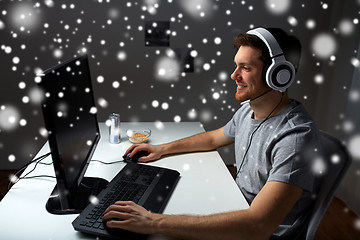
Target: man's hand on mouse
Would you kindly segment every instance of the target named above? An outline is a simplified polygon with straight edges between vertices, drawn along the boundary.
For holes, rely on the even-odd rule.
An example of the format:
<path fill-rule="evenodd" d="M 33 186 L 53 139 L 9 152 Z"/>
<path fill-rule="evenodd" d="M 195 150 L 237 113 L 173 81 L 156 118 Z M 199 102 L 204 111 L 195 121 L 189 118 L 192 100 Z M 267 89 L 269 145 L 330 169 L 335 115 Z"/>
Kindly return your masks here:
<path fill-rule="evenodd" d="M 128 148 L 124 155 L 126 156 L 127 155 L 130 153 L 129 157 L 132 158 L 136 153 L 140 151 L 144 151 L 148 152 L 148 156 L 144 156 L 138 159 L 138 162 L 147 162 L 154 161 L 160 159 L 162 155 L 160 146 L 159 145 L 143 144 L 134 144 Z"/>

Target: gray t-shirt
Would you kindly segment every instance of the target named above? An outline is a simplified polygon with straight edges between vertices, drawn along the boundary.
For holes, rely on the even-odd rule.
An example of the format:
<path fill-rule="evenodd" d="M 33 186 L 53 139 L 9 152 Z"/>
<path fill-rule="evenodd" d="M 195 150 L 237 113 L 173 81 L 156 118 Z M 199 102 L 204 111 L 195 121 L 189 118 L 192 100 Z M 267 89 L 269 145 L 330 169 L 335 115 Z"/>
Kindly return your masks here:
<path fill-rule="evenodd" d="M 286 217 L 282 223 L 273 234 L 272 239 L 303 239 L 307 225 L 308 218 L 313 200 L 311 192 L 314 190 L 314 175 L 311 169 L 311 157 L 312 153 L 317 151 L 318 130 L 314 122 L 301 103 L 293 100 L 282 111 L 263 122 L 264 119 L 252 119 L 253 112 L 249 105 L 244 105 L 235 113 L 233 117 L 224 127 L 224 133 L 226 137 L 235 141 L 235 155 L 238 172 L 236 182 L 249 204 L 251 203 L 267 181 L 276 181 L 283 182 L 297 186 L 304 190 L 301 197 Z M 254 133 L 250 144 L 250 139 L 252 134 L 259 124 L 262 124 Z M 244 160 L 243 159 L 249 144 L 250 146 Z"/>

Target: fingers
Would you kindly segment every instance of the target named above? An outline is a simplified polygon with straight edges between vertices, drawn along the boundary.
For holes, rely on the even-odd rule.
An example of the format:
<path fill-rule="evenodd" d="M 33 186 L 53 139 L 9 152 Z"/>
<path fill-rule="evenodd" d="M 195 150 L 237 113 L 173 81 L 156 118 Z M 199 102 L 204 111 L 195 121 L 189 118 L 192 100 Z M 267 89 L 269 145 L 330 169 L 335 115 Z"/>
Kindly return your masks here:
<path fill-rule="evenodd" d="M 113 210 L 128 212 L 132 211 L 131 210 L 130 208 L 136 204 L 131 201 L 118 201 L 108 207 L 104 212 L 104 214 L 105 214 L 110 211 Z"/>
<path fill-rule="evenodd" d="M 130 153 L 131 153 L 129 157 L 133 157 L 137 152 L 143 150 L 149 152 L 150 152 L 149 148 L 150 150 L 149 144 L 134 144 L 130 146 L 125 153 L 125 156 Z"/>
<path fill-rule="evenodd" d="M 152 161 L 154 160 L 153 155 L 155 155 L 151 153 L 147 156 L 144 156 L 138 159 L 138 162 L 145 162 L 143 163 L 147 162 Z"/>
<path fill-rule="evenodd" d="M 153 160 L 152 157 L 153 154 L 151 154 L 151 145 L 147 144 L 133 144 L 127 149 L 124 155 L 125 156 L 126 156 L 130 153 L 129 157 L 132 158 L 137 152 L 141 151 L 145 151 L 149 153 L 149 155 L 148 156 L 144 156 L 138 159 L 139 162 L 147 162 Z"/>
<path fill-rule="evenodd" d="M 126 231 L 126 227 L 123 226 L 125 225 L 129 222 L 127 220 L 119 221 L 111 220 L 106 222 L 106 226 L 109 228 L 118 228 L 125 229 Z"/>
<path fill-rule="evenodd" d="M 133 202 L 127 201 L 119 201 L 110 206 L 104 211 L 103 222 L 106 222 L 106 226 L 110 228 L 119 228 L 130 231 L 145 234 L 151 234 L 155 233 L 153 221 L 153 214 L 141 206 L 138 205 Z"/>
<path fill-rule="evenodd" d="M 120 221 L 123 220 L 129 219 L 131 215 L 132 214 L 128 214 L 134 211 L 133 210 L 132 208 L 134 204 L 133 202 L 116 202 L 116 203 L 108 207 L 104 212 L 103 220 L 104 222 L 112 219 L 116 219 Z"/>
<path fill-rule="evenodd" d="M 106 222 L 106 225 L 111 228 L 121 228 L 127 230 L 131 230 L 130 228 L 134 222 L 138 222 L 138 217 L 142 214 L 142 210 L 147 211 L 141 207 L 133 202 L 127 201 L 120 201 L 110 206 L 104 211 L 103 222 Z"/>
<path fill-rule="evenodd" d="M 125 156 L 131 152 L 133 153 L 131 154 L 135 154 L 135 152 L 133 150 L 138 146 L 140 146 L 138 144 L 134 144 L 130 146 L 126 151 L 124 155 Z"/>
<path fill-rule="evenodd" d="M 125 151 L 125 156 L 129 154 L 130 153 L 129 158 L 133 157 L 136 153 L 140 151 L 144 151 L 148 152 L 148 156 L 144 156 L 138 159 L 139 162 L 148 162 L 157 160 L 161 158 L 162 154 L 159 147 L 156 145 L 147 144 L 143 143 L 144 144 L 134 144 L 128 148 L 126 152 Z"/>

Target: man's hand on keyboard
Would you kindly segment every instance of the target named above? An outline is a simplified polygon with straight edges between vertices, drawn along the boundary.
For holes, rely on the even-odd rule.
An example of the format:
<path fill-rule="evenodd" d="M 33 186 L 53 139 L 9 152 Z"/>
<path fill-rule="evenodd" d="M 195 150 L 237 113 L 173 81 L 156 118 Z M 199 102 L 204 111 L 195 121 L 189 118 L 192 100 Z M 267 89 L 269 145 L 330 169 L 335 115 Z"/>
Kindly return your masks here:
<path fill-rule="evenodd" d="M 108 228 L 118 228 L 126 230 L 143 234 L 154 234 L 154 226 L 156 219 L 156 214 L 151 213 L 141 206 L 138 205 L 133 202 L 129 201 L 119 201 L 114 204 L 110 206 L 106 209 L 104 213 L 103 220 Z"/>

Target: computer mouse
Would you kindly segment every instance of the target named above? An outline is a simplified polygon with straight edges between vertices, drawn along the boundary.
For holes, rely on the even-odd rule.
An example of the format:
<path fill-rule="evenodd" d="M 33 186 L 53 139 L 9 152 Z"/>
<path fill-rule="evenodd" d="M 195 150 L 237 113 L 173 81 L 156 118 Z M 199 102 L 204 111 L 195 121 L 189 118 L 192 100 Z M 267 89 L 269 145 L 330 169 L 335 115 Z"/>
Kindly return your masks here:
<path fill-rule="evenodd" d="M 148 156 L 146 155 L 150 154 L 146 151 L 142 150 L 143 151 L 138 151 L 134 156 L 130 158 L 130 154 L 132 153 L 129 153 L 125 156 L 123 156 L 125 162 L 138 162 L 138 159 L 144 156 Z"/>

